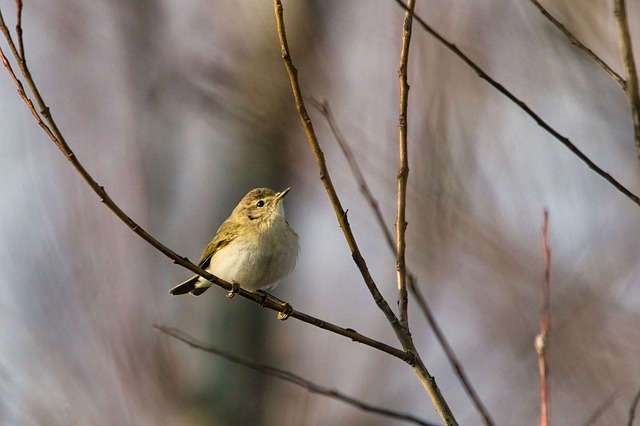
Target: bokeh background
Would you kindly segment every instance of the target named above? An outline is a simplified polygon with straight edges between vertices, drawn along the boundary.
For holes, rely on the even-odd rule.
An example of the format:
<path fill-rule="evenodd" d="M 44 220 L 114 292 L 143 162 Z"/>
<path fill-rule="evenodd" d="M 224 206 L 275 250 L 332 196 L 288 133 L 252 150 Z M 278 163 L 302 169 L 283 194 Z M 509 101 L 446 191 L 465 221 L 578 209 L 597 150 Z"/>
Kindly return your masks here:
<path fill-rule="evenodd" d="M 406 364 L 295 320 L 277 321 L 274 314 L 240 298 L 229 300 L 216 288 L 199 297 L 169 297 L 167 290 L 190 275 L 140 239 L 105 208 L 32 119 L 3 68 L 0 81 L 0 423 L 8 425 L 114 425 L 400 425 L 250 371 L 191 348 L 152 329 L 155 322 L 175 327 L 201 340 L 255 360 L 283 368 L 375 404 L 439 421 L 421 386 Z M 549 209 L 552 254 L 551 331 L 548 352 L 552 422 L 565 425 L 624 424 L 640 381 L 640 211 L 416 25 L 410 51 L 408 263 L 471 380 L 498 425 L 536 424 L 539 414 L 539 389 L 534 341 L 541 307 L 541 227 L 544 207 Z M 137 222 L 169 247 L 195 261 L 238 200 L 252 187 L 293 188 L 286 200 L 287 218 L 302 238 L 298 268 L 273 293 L 298 309 L 396 345 L 394 335 L 362 283 L 325 194 L 298 119 L 279 50 L 271 1 L 222 2 L 197 0 L 131 1 L 26 0 L 23 21 L 27 61 L 52 113 L 79 159 L 116 202 Z M 634 149 L 631 116 L 625 95 L 614 81 L 573 46 L 527 1 L 418 1 L 417 13 L 631 190 L 640 193 L 640 165 Z M 284 1 L 289 40 L 305 94 L 329 102 L 342 131 L 352 147 L 390 227 L 394 224 L 397 163 L 398 66 L 403 12 L 392 0 L 312 1 Z M 384 296 L 395 307 L 395 262 L 328 126 L 317 111 L 310 109 L 332 176 L 368 265 Z M 544 2 L 551 12 L 617 71 L 623 73 L 610 0 L 551 0 Z M 482 423 L 413 302 L 409 319 L 423 358 L 461 424 Z M 640 46 L 640 3 L 627 2 L 633 40 Z M 1 0 L 0 8 L 11 29 L 14 24 L 14 1 Z"/>

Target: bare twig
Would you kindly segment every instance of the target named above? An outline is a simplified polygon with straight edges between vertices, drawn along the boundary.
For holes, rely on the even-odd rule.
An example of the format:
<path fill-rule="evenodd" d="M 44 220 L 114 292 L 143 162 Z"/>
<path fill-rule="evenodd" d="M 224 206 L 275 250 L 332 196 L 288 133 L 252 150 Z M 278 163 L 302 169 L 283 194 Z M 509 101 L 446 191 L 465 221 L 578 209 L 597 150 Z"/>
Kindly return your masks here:
<path fill-rule="evenodd" d="M 474 404 L 482 419 L 484 424 L 488 426 L 495 425 L 486 407 L 482 402 L 479 396 L 471 383 L 455 353 L 445 336 L 430 308 L 416 283 L 413 275 L 408 273 L 408 288 L 414 296 L 419 307 L 433 331 L 436 338 L 446 354 L 448 360 L 459 379 L 465 391 Z"/>
<path fill-rule="evenodd" d="M 395 248 L 392 233 L 386 225 L 378 202 L 372 193 L 359 167 L 356 159 L 349 145 L 338 126 L 327 101 L 320 102 L 312 98 L 308 98 L 309 103 L 318 110 L 327 121 L 333 134 L 342 150 L 363 194 L 368 202 L 376 217 L 379 226 L 391 252 L 395 254 Z M 447 357 L 463 387 L 479 412 L 485 424 L 489 426 L 494 424 L 486 408 L 466 375 L 451 346 L 450 346 L 425 299 L 416 285 L 414 276 L 407 267 L 407 278 L 408 288 L 416 298 L 419 306 Z"/>
<path fill-rule="evenodd" d="M 382 230 L 387 243 L 392 252 L 395 252 L 393 237 L 387 227 L 378 202 L 371 191 L 357 162 L 351 148 L 339 128 L 334 117 L 329 104 L 326 100 L 321 102 L 313 98 L 308 98 L 309 103 L 320 112 L 330 126 L 331 130 L 343 153 L 353 173 L 361 191 L 371 207 L 378 222 Z"/>
<path fill-rule="evenodd" d="M 411 335 L 402 325 L 380 293 L 367 268 L 348 223 L 346 214 L 343 210 L 336 192 L 331 181 L 322 150 L 319 145 L 311 120 L 306 110 L 297 75 L 297 71 L 292 61 L 287 41 L 283 15 L 283 7 L 280 0 L 274 0 L 274 8 L 282 58 L 291 84 L 295 105 L 316 160 L 320 174 L 320 178 L 327 192 L 352 254 L 352 256 L 362 275 L 366 285 L 378 306 L 385 314 L 404 350 L 413 356 L 413 362 L 409 362 L 416 375 L 422 383 L 439 415 L 446 425 L 458 425 L 446 401 L 442 395 L 433 377 L 429 374 L 416 349 Z"/>
<path fill-rule="evenodd" d="M 281 53 L 291 84 L 296 108 L 301 120 L 315 158 L 320 174 L 320 178 L 325 188 L 335 212 L 336 216 L 352 254 L 353 258 L 363 277 L 366 285 L 373 297 L 375 302 L 385 315 L 397 334 L 400 329 L 398 319 L 386 301 L 380 293 L 374 281 L 362 256 L 348 222 L 347 215 L 342 206 L 330 176 L 323 153 L 315 133 L 311 120 L 305 107 L 297 76 L 298 71 L 292 63 L 285 31 L 282 6 L 280 1 L 274 0 L 274 6 L 281 49 Z"/>
<path fill-rule="evenodd" d="M 184 267 L 227 290 L 231 290 L 233 286 L 229 283 L 196 266 L 185 257 L 180 256 L 157 240 L 134 221 L 110 198 L 103 187 L 97 183 L 82 165 L 64 139 L 41 96 L 24 61 L 20 61 L 20 55 L 0 13 L 0 29 L 5 36 L 15 57 L 19 61 L 22 74 L 32 90 L 42 112 L 42 117 L 26 93 L 22 83 L 13 70 L 8 59 L 0 47 L 0 58 L 13 80 L 21 97 L 40 126 L 67 158 L 104 204 L 135 233 L 178 265 Z M 340 327 L 331 323 L 299 311 L 291 310 L 290 316 L 299 320 L 385 352 L 408 363 L 413 361 L 412 355 L 406 352 L 360 334 L 352 329 Z M 289 312 L 288 307 L 273 300 L 240 288 L 238 294 L 266 308 L 279 312 Z"/>
<path fill-rule="evenodd" d="M 535 346 L 538 356 L 538 360 L 540 383 L 541 405 L 541 415 L 540 426 L 547 426 L 549 423 L 549 394 L 547 378 L 546 351 L 550 326 L 550 268 L 551 256 L 548 238 L 548 211 L 544 210 L 544 215 L 542 235 L 543 241 L 543 256 L 544 262 L 543 285 L 543 307 L 540 322 L 540 330 L 535 339 Z"/>
<path fill-rule="evenodd" d="M 591 417 L 584 423 L 584 426 L 590 426 L 595 425 L 598 420 L 607 409 L 610 408 L 614 400 L 614 398 L 617 392 L 615 390 L 595 411 Z"/>
<path fill-rule="evenodd" d="M 623 90 L 625 90 L 627 83 L 624 78 L 617 73 L 605 62 L 601 58 L 585 45 L 576 37 L 560 22 L 536 0 L 530 0 L 538 9 L 542 14 L 545 17 L 560 31 L 568 38 L 571 43 L 584 53 L 606 72 L 620 85 Z"/>
<path fill-rule="evenodd" d="M 408 8 L 405 13 L 403 25 L 402 48 L 398 72 L 400 92 L 398 128 L 399 142 L 399 169 L 397 177 L 397 214 L 395 227 L 396 231 L 396 248 L 395 246 L 399 313 L 401 322 L 405 328 L 409 329 L 408 318 L 408 303 L 405 255 L 406 251 L 406 217 L 407 183 L 409 171 L 407 141 L 407 115 L 409 88 L 407 73 L 409 51 L 412 29 L 413 14 L 415 7 L 415 0 L 408 0 Z"/>
<path fill-rule="evenodd" d="M 449 42 L 429 25 L 418 15 L 414 13 L 414 18 L 424 30 L 453 53 L 472 69 L 482 79 L 486 81 L 499 92 L 515 104 L 534 120 L 537 124 L 550 134 L 598 175 L 604 179 L 617 190 L 637 205 L 640 206 L 640 198 L 597 165 L 566 137 L 561 134 L 544 120 L 524 102 L 517 97 L 502 85 L 491 77 L 478 65 L 474 62 L 454 44 Z M 407 10 L 407 5 L 401 0 L 393 0 L 403 9 Z"/>
<path fill-rule="evenodd" d="M 640 402 L 640 389 L 638 389 L 638 390 L 634 397 L 631 405 L 629 411 L 628 421 L 627 424 L 628 426 L 632 426 L 634 422 L 635 417 L 635 413 L 639 402 Z"/>
<path fill-rule="evenodd" d="M 635 143 L 637 155 L 640 159 L 640 99 L 638 83 L 638 79 L 627 17 L 625 0 L 614 0 L 614 12 L 616 24 L 618 31 L 620 48 L 622 56 L 627 83 L 625 90 L 631 108 L 634 131 Z"/>
<path fill-rule="evenodd" d="M 301 387 L 312 393 L 319 394 L 342 402 L 360 409 L 364 411 L 419 425 L 428 426 L 434 426 L 433 424 L 420 419 L 414 416 L 396 411 L 379 407 L 365 402 L 345 394 L 340 391 L 322 386 L 289 371 L 255 362 L 251 360 L 198 341 L 194 338 L 177 329 L 155 323 L 154 327 L 161 332 L 187 344 L 193 348 L 217 355 L 231 362 L 248 368 L 263 374 L 280 379 Z"/>

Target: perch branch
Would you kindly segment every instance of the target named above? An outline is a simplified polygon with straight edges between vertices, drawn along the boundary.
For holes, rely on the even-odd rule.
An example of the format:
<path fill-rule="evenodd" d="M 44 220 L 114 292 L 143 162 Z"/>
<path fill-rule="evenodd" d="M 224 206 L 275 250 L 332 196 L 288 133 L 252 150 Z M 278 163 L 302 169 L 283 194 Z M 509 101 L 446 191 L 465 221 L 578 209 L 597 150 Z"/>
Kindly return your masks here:
<path fill-rule="evenodd" d="M 22 83 L 15 73 L 8 59 L 0 47 L 0 57 L 18 90 L 19 94 L 40 126 L 61 151 L 85 181 L 98 196 L 101 202 L 106 205 L 109 209 L 135 233 L 175 263 L 199 275 L 226 290 L 230 290 L 234 287 L 229 283 L 213 275 L 190 262 L 186 257 L 182 257 L 161 243 L 128 216 L 109 196 L 103 187 L 97 183 L 80 162 L 64 139 L 38 90 L 25 61 L 23 61 L 5 24 L 0 10 L 0 28 L 20 66 L 22 74 L 31 89 L 39 105 L 41 113 L 40 114 L 26 93 Z M 291 310 L 290 316 L 299 320 L 385 352 L 408 363 L 413 361 L 411 354 L 360 334 L 352 329 L 340 327 L 331 323 L 296 310 Z M 268 309 L 283 313 L 289 309 L 282 304 L 254 293 L 240 288 L 238 294 Z"/>

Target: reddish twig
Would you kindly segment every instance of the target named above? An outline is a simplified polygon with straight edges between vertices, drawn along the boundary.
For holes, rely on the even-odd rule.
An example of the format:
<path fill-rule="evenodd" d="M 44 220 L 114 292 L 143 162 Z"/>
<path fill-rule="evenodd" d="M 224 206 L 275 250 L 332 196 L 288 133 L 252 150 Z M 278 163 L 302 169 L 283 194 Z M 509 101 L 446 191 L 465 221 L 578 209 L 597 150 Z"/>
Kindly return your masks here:
<path fill-rule="evenodd" d="M 551 254 L 548 239 L 548 210 L 545 209 L 542 233 L 543 243 L 543 256 L 544 262 L 543 285 L 543 307 L 540 322 L 540 330 L 535 340 L 535 346 L 538 357 L 538 362 L 540 382 L 541 406 L 541 413 L 540 426 L 548 426 L 549 422 L 549 395 L 547 378 L 548 374 L 546 359 L 546 351 L 548 340 L 548 334 L 550 327 L 550 274 Z"/>

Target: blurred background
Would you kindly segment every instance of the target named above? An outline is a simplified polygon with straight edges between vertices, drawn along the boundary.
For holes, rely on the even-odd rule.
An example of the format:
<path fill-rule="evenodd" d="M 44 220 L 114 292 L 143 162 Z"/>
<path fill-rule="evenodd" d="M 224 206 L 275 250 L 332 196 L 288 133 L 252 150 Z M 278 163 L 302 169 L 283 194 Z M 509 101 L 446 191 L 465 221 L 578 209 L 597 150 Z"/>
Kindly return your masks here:
<path fill-rule="evenodd" d="M 274 313 L 214 288 L 200 297 L 169 297 L 168 289 L 190 276 L 130 231 L 99 200 L 35 123 L 4 69 L 0 73 L 0 265 L 0 423 L 8 425 L 149 425 L 400 425 L 239 367 L 154 331 L 154 322 L 176 327 L 198 339 L 261 362 L 283 368 L 366 401 L 438 422 L 438 418 L 419 381 L 402 362 L 295 320 L 277 321 Z M 624 424 L 640 381 L 640 209 L 600 178 L 415 24 L 410 52 L 408 264 L 483 402 L 498 425 L 538 423 L 539 389 L 534 341 L 542 304 L 541 227 L 544 207 L 549 209 L 552 257 L 551 330 L 548 351 L 552 423 L 568 425 Z M 253 187 L 293 188 L 285 203 L 288 220 L 301 236 L 301 252 L 296 270 L 273 293 L 300 310 L 397 346 L 393 333 L 362 283 L 325 193 L 297 115 L 279 49 L 271 1 L 220 2 L 196 0 L 134 1 L 41 0 L 25 2 L 23 22 L 27 59 L 35 79 L 64 135 L 83 165 L 131 217 L 163 243 L 194 262 L 240 198 Z M 416 12 L 633 192 L 640 193 L 640 165 L 634 148 L 631 114 L 621 87 L 573 46 L 528 1 L 419 1 Z M 398 67 L 404 11 L 392 1 L 287 1 L 283 2 L 289 41 L 305 95 L 328 101 L 392 229 L 394 223 L 397 163 Z M 324 118 L 309 108 L 333 179 L 368 265 L 385 298 L 395 307 L 395 262 Z M 618 72 L 623 73 L 610 0 L 550 0 L 543 2 L 553 14 Z M 412 300 L 409 320 L 422 356 L 461 425 L 482 424 Z M 640 2 L 627 2 L 633 41 L 640 47 Z M 0 7 L 11 30 L 15 26 L 14 1 L 1 0 Z"/>

